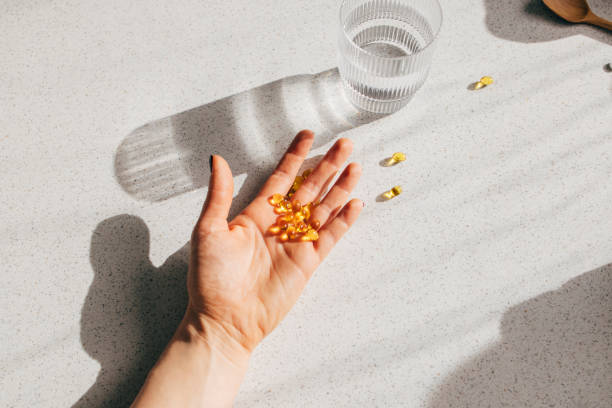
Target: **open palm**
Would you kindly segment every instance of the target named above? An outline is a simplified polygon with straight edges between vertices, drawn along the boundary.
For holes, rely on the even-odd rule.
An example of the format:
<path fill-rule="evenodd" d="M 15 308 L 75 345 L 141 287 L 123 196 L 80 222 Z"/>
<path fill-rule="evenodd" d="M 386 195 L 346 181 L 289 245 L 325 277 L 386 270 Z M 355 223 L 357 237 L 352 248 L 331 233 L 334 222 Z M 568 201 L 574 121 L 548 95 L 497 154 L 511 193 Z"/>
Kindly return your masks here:
<path fill-rule="evenodd" d="M 267 200 L 274 193 L 286 193 L 290 188 L 312 144 L 315 135 L 309 131 L 301 131 L 295 138 L 277 167 L 253 202 L 228 224 L 227 219 L 233 197 L 233 178 L 228 164 L 221 156 L 213 156 L 211 160 L 212 170 L 207 199 L 192 236 L 188 286 L 190 300 L 189 307 L 198 317 L 219 328 L 250 352 L 280 322 L 298 298 L 315 269 L 357 218 L 363 206 L 360 200 L 347 201 L 361 174 L 361 167 L 354 162 L 348 165 L 326 195 L 327 187 L 352 151 L 352 143 L 347 139 L 339 139 L 329 151 L 294 195 L 293 199 L 305 203 L 321 198 L 320 204 L 312 210 L 312 218 L 320 220 L 319 240 L 314 242 L 281 242 L 277 237 L 266 232 L 277 218 Z"/>

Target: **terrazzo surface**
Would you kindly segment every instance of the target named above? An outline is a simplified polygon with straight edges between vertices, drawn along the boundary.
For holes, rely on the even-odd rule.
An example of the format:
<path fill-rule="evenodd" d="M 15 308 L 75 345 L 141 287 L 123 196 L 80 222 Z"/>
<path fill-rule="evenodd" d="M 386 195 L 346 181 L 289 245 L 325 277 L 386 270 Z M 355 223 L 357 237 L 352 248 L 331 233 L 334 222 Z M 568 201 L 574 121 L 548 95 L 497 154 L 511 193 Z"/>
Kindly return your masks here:
<path fill-rule="evenodd" d="M 352 159 L 363 165 L 363 178 L 353 194 L 367 203 L 359 221 L 317 272 L 288 318 L 257 349 L 235 405 L 239 407 L 611 407 L 612 398 L 612 74 L 604 66 L 612 61 L 612 34 L 592 27 L 564 23 L 535 0 L 442 0 L 444 22 L 429 80 L 404 110 L 379 120 L 358 114 L 345 102 L 339 89 L 335 48 L 337 3 L 330 1 L 92 1 L 0 1 L 0 204 L 0 254 L 3 283 L 0 298 L 0 407 L 127 407 L 176 324 L 185 305 L 186 244 L 207 190 L 209 154 L 222 154 L 233 168 L 236 190 L 233 214 L 252 197 L 293 135 L 304 127 L 317 131 L 311 164 L 341 135 L 355 143 Z M 405 192 L 389 202 L 376 201 L 377 195 L 399 183 Z M 379 163 L 397 150 L 407 153 L 407 161 L 389 168 Z M 475 93 L 467 88 L 484 74 L 492 76 L 496 83 Z M 612 19 L 612 2 L 601 0 L 591 2 L 597 13 Z"/>

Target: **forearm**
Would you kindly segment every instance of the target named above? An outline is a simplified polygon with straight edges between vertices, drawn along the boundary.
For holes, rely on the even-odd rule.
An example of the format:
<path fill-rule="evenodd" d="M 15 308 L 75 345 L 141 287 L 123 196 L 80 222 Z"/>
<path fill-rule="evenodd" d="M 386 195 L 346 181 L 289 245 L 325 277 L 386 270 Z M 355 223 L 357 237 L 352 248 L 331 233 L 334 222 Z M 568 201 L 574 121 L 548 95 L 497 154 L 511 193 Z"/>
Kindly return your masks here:
<path fill-rule="evenodd" d="M 229 341 L 213 326 L 196 318 L 189 310 L 176 332 L 156 364 L 149 374 L 141 390 L 131 408 L 172 407 L 230 407 L 237 393 L 248 365 L 249 353 L 242 347 Z"/>

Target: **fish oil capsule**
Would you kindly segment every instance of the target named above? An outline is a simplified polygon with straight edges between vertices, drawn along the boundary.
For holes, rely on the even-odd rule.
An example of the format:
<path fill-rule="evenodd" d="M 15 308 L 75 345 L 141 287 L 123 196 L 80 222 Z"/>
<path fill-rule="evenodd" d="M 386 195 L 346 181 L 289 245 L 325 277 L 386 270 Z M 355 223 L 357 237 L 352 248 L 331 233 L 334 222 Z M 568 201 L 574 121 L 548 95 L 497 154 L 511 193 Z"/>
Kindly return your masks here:
<path fill-rule="evenodd" d="M 281 231 L 281 227 L 277 225 L 272 225 L 268 230 L 269 233 L 275 235 L 279 234 Z"/>
<path fill-rule="evenodd" d="M 300 238 L 301 241 L 306 241 L 306 242 L 310 241 L 314 241 L 318 240 L 319 237 L 317 231 L 310 229 L 303 235 Z"/>
<path fill-rule="evenodd" d="M 281 216 L 277 217 L 276 223 L 279 224 L 282 222 L 289 222 L 293 220 L 293 216 L 290 214 L 285 214 L 283 215 L 279 215 Z"/>
<path fill-rule="evenodd" d="M 387 166 L 391 166 L 403 161 L 406 160 L 406 155 L 402 152 L 395 152 L 387 161 Z"/>
<path fill-rule="evenodd" d="M 488 76 L 484 76 L 480 79 L 479 83 L 480 82 L 485 85 L 489 85 L 493 83 L 494 82 L 492 77 Z"/>
<path fill-rule="evenodd" d="M 299 211 L 300 210 L 302 206 L 300 202 L 298 200 L 294 200 L 296 201 L 293 201 L 292 207 L 295 211 Z"/>
<path fill-rule="evenodd" d="M 284 197 L 280 194 L 276 193 L 277 194 L 273 194 L 268 200 L 269 203 L 274 206 L 277 205 L 283 201 Z"/>
<path fill-rule="evenodd" d="M 314 230 L 318 230 L 320 227 L 320 221 L 316 219 L 312 219 L 314 220 L 310 221 L 310 225 Z"/>
<path fill-rule="evenodd" d="M 275 206 L 274 208 L 274 212 L 277 214 L 284 214 L 288 212 L 288 210 L 283 206 Z"/>
<path fill-rule="evenodd" d="M 312 174 L 313 169 L 306 169 L 302 174 L 302 178 L 305 179 Z"/>
<path fill-rule="evenodd" d="M 388 199 L 386 200 L 393 198 L 402 193 L 402 189 L 401 186 L 397 185 L 399 186 L 394 186 L 391 190 L 387 191 L 386 192 L 382 194 L 384 198 Z"/>
<path fill-rule="evenodd" d="M 303 206 L 300 212 L 303 216 L 303 219 L 309 220 L 311 213 L 311 207 L 310 203 L 305 206 Z"/>
<path fill-rule="evenodd" d="M 305 218 L 305 217 L 302 211 L 300 211 L 293 214 L 293 220 L 296 222 L 300 222 L 304 220 Z"/>
<path fill-rule="evenodd" d="M 284 242 L 288 241 L 289 237 L 289 235 L 285 232 L 283 232 L 279 237 L 280 241 Z"/>

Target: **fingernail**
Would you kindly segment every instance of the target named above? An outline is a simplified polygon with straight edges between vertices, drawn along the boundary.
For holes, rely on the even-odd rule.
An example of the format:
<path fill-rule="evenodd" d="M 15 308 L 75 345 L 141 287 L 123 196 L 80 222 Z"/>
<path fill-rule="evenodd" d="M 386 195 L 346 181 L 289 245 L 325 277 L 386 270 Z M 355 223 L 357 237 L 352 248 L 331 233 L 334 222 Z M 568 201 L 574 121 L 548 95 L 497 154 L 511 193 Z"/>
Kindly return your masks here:
<path fill-rule="evenodd" d="M 212 171 L 213 159 L 213 155 L 210 155 L 209 159 L 209 163 L 210 171 Z"/>

